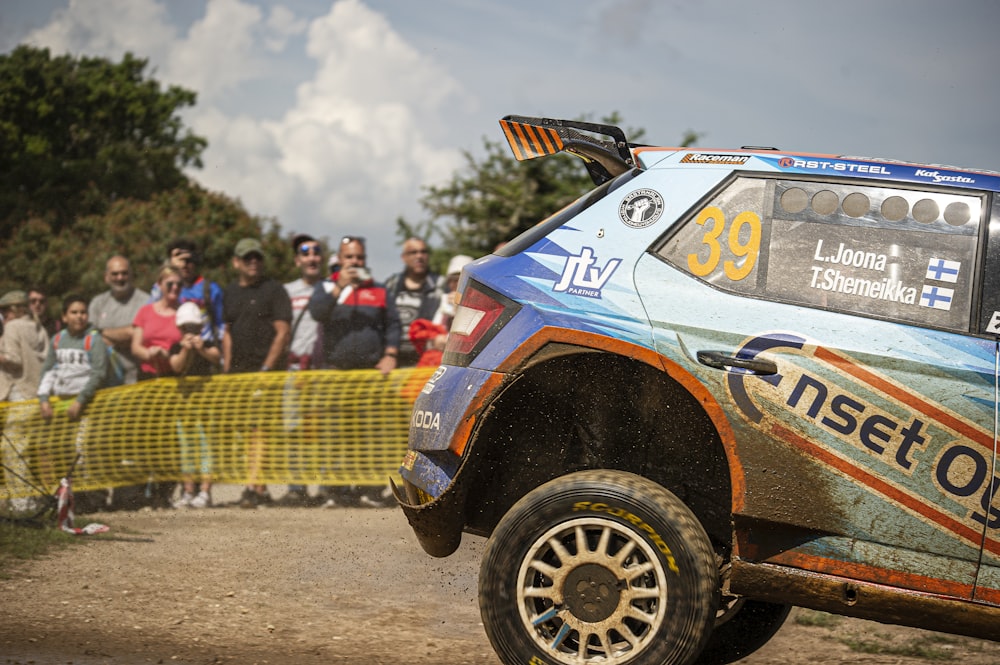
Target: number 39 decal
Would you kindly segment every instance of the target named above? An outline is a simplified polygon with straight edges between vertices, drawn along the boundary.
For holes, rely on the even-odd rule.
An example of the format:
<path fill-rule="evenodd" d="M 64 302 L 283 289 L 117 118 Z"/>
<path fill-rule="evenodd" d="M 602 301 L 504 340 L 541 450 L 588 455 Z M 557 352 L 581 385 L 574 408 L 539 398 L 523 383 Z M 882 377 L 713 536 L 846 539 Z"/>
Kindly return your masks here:
<path fill-rule="evenodd" d="M 708 256 L 704 261 L 700 260 L 699 255 L 694 253 L 688 254 L 687 262 L 690 272 L 699 277 L 704 277 L 716 270 L 722 256 L 721 236 L 726 233 L 727 247 L 736 260 L 728 259 L 723 262 L 723 270 L 726 277 L 733 281 L 739 281 L 747 277 L 752 271 L 759 255 L 761 236 L 761 219 L 756 213 L 749 211 L 739 212 L 728 226 L 728 234 L 726 230 L 727 224 L 723 211 L 715 206 L 709 206 L 702 210 L 694 221 L 707 229 L 701 239 L 701 243 L 708 248 Z"/>

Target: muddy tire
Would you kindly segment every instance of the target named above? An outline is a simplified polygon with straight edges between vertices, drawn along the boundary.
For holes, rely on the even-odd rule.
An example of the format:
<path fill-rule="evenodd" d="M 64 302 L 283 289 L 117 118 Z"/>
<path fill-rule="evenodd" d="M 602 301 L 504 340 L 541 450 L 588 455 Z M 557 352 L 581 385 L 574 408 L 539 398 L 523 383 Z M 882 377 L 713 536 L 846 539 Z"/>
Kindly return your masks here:
<path fill-rule="evenodd" d="M 783 624 L 791 609 L 790 605 L 779 604 L 750 600 L 740 601 L 740 605 L 730 614 L 721 617 L 722 621 L 717 623 L 706 646 L 696 661 L 696 665 L 725 665 L 739 660 L 754 652 L 770 640 Z"/>
<path fill-rule="evenodd" d="M 601 470 L 578 472 L 549 482 L 526 495 L 502 518 L 484 550 L 479 582 L 480 608 L 488 638 L 502 661 L 508 665 L 584 665 L 588 663 L 647 665 L 691 663 L 703 647 L 714 621 L 718 570 L 709 539 L 695 516 L 675 495 L 651 481 L 629 473 Z"/>

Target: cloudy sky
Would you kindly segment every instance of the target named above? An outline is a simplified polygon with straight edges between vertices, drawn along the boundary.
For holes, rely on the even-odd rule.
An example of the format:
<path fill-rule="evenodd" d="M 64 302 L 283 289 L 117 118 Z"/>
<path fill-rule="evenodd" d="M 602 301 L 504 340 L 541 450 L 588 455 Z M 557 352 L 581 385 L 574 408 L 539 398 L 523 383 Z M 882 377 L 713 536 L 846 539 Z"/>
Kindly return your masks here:
<path fill-rule="evenodd" d="M 717 148 L 764 145 L 790 150 L 872 156 L 1000 170 L 999 4 L 993 0 L 837 0 L 705 0 L 283 0 L 4 0 L 0 5 L 0 53 L 26 42 L 60 53 L 101 56 L 118 61 L 126 51 L 149 59 L 153 78 L 197 91 L 199 103 L 183 116 L 189 127 L 209 140 L 203 168 L 190 174 L 203 185 L 241 200 L 252 214 L 276 217 L 284 231 L 305 231 L 335 239 L 344 234 L 366 235 L 375 275 L 385 277 L 400 264 L 395 219 L 423 220 L 419 199 L 426 185 L 443 182 L 464 165 L 463 150 L 481 155 L 483 138 L 502 142 L 497 120 L 507 114 L 598 119 L 617 110 L 626 126 L 646 129 L 646 142 L 673 144 L 688 130 L 700 132 L 699 146 Z"/>

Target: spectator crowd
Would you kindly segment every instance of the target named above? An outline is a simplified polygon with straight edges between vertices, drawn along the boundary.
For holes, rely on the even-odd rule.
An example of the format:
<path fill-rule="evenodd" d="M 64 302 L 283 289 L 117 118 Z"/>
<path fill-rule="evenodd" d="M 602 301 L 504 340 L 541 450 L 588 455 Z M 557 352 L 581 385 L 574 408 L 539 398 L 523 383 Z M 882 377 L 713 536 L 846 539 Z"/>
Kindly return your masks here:
<path fill-rule="evenodd" d="M 307 234 L 296 234 L 291 242 L 298 278 L 283 285 L 265 273 L 265 250 L 259 240 L 245 237 L 233 247 L 232 268 L 236 278 L 224 288 L 202 276 L 198 246 L 182 237 L 168 243 L 155 283 L 146 291 L 137 287 L 128 256 L 115 254 L 106 261 L 104 280 L 109 289 L 89 299 L 74 293 L 61 298 L 61 319 L 48 320 L 47 293 L 34 285 L 0 295 L 0 403 L 38 399 L 40 417 L 81 420 L 98 389 L 163 377 L 277 371 L 376 369 L 385 375 L 400 367 L 438 365 L 456 305 L 456 288 L 461 269 L 473 259 L 462 255 L 451 258 L 446 276 L 431 272 L 427 242 L 414 236 L 403 243 L 402 270 L 380 283 L 367 268 L 365 238 L 345 235 L 328 254 L 321 241 Z M 139 488 L 120 488 L 101 499 L 104 508 L 205 508 L 212 505 L 211 461 L 200 424 L 177 427 L 183 478 L 179 488 L 166 482 Z M 255 482 L 252 475 L 240 498 L 240 505 L 249 508 L 271 504 L 287 506 L 383 506 L 392 500 L 387 487 L 328 486 L 311 496 L 306 485 L 290 485 L 279 500 L 273 500 L 266 485 Z M 2 444 L 12 449 L 2 456 L 8 477 L 27 456 L 10 427 Z M 294 428 L 295 413 L 286 418 Z"/>

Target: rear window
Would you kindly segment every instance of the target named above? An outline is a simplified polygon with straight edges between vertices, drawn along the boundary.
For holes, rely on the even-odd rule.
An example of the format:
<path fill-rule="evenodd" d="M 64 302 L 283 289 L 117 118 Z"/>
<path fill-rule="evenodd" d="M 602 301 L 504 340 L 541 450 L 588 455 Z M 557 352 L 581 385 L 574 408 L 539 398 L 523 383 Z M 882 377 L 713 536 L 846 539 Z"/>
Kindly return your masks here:
<path fill-rule="evenodd" d="M 718 288 L 744 295 L 961 332 L 969 330 L 975 270 L 985 198 L 977 194 L 817 180 L 795 180 L 758 176 L 737 176 L 699 207 L 679 227 L 656 252 L 675 267 Z"/>

